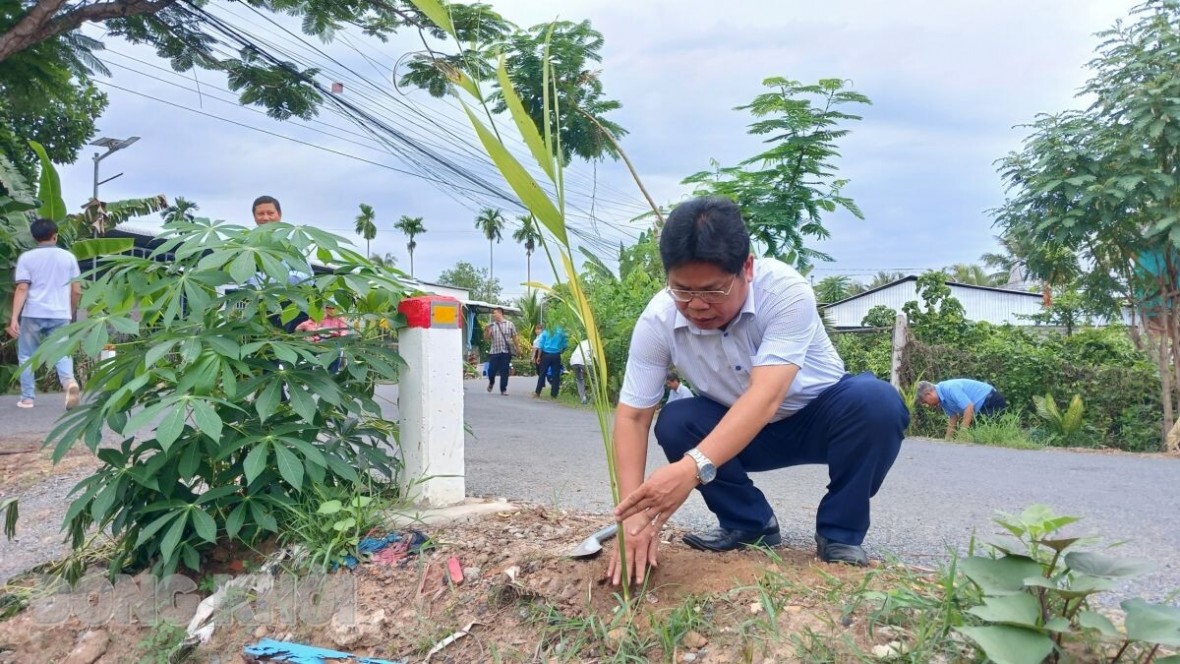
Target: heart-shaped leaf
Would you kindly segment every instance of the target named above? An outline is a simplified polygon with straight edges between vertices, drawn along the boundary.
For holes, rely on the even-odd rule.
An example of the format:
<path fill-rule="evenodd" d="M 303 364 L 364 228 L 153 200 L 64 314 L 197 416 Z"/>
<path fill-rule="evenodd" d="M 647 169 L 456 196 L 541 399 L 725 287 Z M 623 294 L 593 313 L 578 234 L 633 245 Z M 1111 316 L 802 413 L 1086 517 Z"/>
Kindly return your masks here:
<path fill-rule="evenodd" d="M 1128 639 L 1171 647 L 1180 647 L 1180 608 L 1157 604 L 1150 604 L 1140 599 L 1124 601 L 1121 605 L 1126 613 L 1125 625 Z"/>
<path fill-rule="evenodd" d="M 1041 664 L 1053 649 L 1053 643 L 1046 635 L 1031 629 L 1006 625 L 962 627 L 956 629 L 978 644 L 986 655 L 997 664 Z"/>
<path fill-rule="evenodd" d="M 1040 615 L 1040 606 L 1036 599 L 1028 593 L 1021 593 L 1009 595 L 986 597 L 983 605 L 969 609 L 968 612 L 992 623 L 1007 624 L 1037 628 Z"/>
<path fill-rule="evenodd" d="M 1079 626 L 1085 629 L 1092 629 L 1098 631 L 1103 637 L 1112 638 L 1118 638 L 1121 636 L 1117 629 L 1109 619 L 1103 615 L 1094 611 L 1083 611 L 1078 613 L 1077 620 Z"/>
<path fill-rule="evenodd" d="M 1092 576 L 1108 578 L 1115 578 L 1140 575 L 1152 571 L 1156 566 L 1152 561 L 1140 559 L 1120 559 L 1092 552 L 1072 552 L 1065 555 L 1065 563 L 1071 570 Z"/>
<path fill-rule="evenodd" d="M 1007 555 L 995 559 L 976 556 L 965 558 L 960 565 L 964 574 L 979 586 L 986 595 L 1001 595 L 1022 592 L 1025 585 L 1024 580 L 1028 577 L 1036 576 L 1044 573 L 1041 564 L 1027 557 Z"/>

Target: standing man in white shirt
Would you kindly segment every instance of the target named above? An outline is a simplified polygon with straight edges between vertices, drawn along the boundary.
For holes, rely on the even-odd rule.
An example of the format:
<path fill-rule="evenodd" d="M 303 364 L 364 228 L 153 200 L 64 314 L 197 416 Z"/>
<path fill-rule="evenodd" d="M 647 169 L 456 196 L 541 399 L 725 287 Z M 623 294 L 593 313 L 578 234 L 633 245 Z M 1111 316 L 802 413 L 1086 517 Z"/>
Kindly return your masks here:
<path fill-rule="evenodd" d="M 18 360 L 23 366 L 50 333 L 74 320 L 81 295 L 80 271 L 77 260 L 73 254 L 56 246 L 58 231 L 56 223 L 48 219 L 36 219 L 29 228 L 37 246 L 21 254 L 15 268 L 16 289 L 14 295 L 11 316 L 7 332 L 18 340 Z M 72 356 L 61 357 L 55 366 L 60 383 L 66 394 L 65 407 L 71 409 L 78 405 L 81 390 L 74 376 Z M 20 375 L 21 397 L 17 404 L 20 408 L 33 408 L 35 401 L 35 376 L 31 367 L 25 366 Z"/>
<path fill-rule="evenodd" d="M 589 339 L 585 339 L 578 344 L 572 353 L 569 364 L 574 375 L 579 397 L 582 404 L 588 404 L 588 399 L 586 392 L 586 373 L 592 365 L 593 353 Z"/>
<path fill-rule="evenodd" d="M 772 505 L 746 474 L 805 464 L 826 464 L 829 470 L 828 492 L 818 507 L 815 530 L 818 557 L 823 561 L 865 565 L 868 561 L 861 544 L 870 525 L 869 504 L 896 459 L 910 415 L 897 390 L 868 373 L 850 377 L 824 329 L 812 290 L 800 273 L 778 260 L 752 257 L 749 235 L 736 204 L 724 198 L 701 198 L 682 203 L 670 214 L 660 238 L 660 251 L 669 286 L 652 299 L 635 326 L 613 428 L 622 500 L 614 514 L 626 529 L 627 569 L 623 569 L 616 548 L 607 574 L 616 585 L 624 574 L 642 583 L 649 566 L 657 563 L 658 532 L 696 487 L 720 523 L 715 531 L 685 535 L 685 544 L 701 550 L 726 551 L 754 544 L 776 546 L 782 541 Z M 700 396 L 667 403 L 655 425 L 655 435 L 669 462 L 644 479 L 648 435 L 670 365 L 675 366 Z"/>

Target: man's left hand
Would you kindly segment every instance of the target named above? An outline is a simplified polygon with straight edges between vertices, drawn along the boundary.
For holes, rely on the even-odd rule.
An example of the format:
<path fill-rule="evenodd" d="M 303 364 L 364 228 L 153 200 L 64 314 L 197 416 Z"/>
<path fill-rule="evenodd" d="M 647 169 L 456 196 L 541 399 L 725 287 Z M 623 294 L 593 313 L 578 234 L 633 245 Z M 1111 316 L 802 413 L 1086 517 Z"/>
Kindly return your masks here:
<path fill-rule="evenodd" d="M 686 457 L 680 461 L 663 467 L 657 470 L 638 488 L 624 499 L 615 509 L 615 517 L 621 523 L 632 516 L 642 513 L 649 517 L 647 522 L 656 533 L 685 501 L 697 483 L 696 467 L 690 458 Z M 629 531 L 628 535 L 637 534 Z"/>

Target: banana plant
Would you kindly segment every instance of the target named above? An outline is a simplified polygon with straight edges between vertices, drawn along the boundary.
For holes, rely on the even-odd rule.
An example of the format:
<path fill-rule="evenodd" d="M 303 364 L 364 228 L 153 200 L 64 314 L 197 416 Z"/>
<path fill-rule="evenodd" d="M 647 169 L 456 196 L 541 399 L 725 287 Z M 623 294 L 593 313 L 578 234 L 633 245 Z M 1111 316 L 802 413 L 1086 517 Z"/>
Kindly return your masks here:
<path fill-rule="evenodd" d="M 552 195 L 504 144 L 479 83 L 481 77 L 460 68 L 447 70 L 452 93 L 457 97 L 483 148 L 520 201 L 540 224 L 545 240 L 541 243 L 556 279 L 553 286 L 530 282 L 529 287 L 551 294 L 557 289 L 564 294 L 553 300 L 564 307 L 584 330 L 594 356 L 589 375 L 588 386 L 593 399 L 606 456 L 612 497 L 616 505 L 621 501 L 615 449 L 610 431 L 610 407 L 607 391 L 607 363 L 601 334 L 575 266 L 565 215 L 564 164 L 559 134 L 555 129 L 563 112 L 578 113 L 578 109 L 560 109 L 547 45 L 542 64 L 544 88 L 542 117 L 555 119 L 540 129 L 531 119 L 509 77 L 503 56 L 499 61 L 496 73 L 502 99 L 531 157 L 551 185 Z M 448 9 L 438 0 L 410 0 L 418 9 L 462 48 Z M 617 532 L 620 555 L 625 555 L 624 528 Z M 629 586 L 624 578 L 623 593 L 624 603 L 630 600 Z"/>

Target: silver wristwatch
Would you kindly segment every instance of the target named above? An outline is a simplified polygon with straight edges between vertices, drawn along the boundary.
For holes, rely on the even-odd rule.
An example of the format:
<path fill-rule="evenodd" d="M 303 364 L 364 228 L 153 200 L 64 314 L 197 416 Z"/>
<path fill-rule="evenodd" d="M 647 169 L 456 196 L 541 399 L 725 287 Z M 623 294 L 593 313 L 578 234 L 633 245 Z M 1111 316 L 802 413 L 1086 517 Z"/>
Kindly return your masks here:
<path fill-rule="evenodd" d="M 694 448 L 687 451 L 687 455 L 694 461 L 697 467 L 697 478 L 701 485 L 707 484 L 714 480 L 716 476 L 716 468 L 710 459 L 697 449 Z"/>

